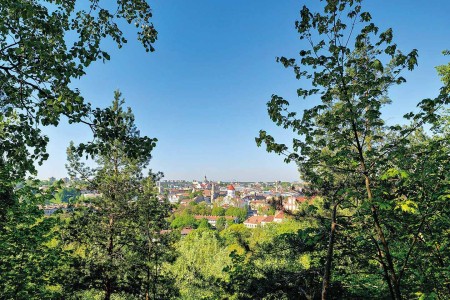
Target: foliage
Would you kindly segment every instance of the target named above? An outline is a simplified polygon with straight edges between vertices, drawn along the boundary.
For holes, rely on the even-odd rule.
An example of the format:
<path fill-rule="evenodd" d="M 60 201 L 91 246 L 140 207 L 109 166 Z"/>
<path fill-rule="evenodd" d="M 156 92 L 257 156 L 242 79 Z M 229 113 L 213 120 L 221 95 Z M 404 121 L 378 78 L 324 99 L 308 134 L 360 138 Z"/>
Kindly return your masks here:
<path fill-rule="evenodd" d="M 207 229 L 198 229 L 176 243 L 179 256 L 173 265 L 167 266 L 172 273 L 176 275 L 176 284 L 180 291 L 180 299 L 220 299 L 225 297 L 219 281 L 226 280 L 226 274 L 221 270 L 231 263 L 229 253 L 218 235 L 216 231 Z"/>
<path fill-rule="evenodd" d="M 75 202 L 76 198 L 80 196 L 82 194 L 76 188 L 72 187 L 64 187 L 55 194 L 55 199 L 51 201 L 54 203 L 60 203 L 65 202 L 63 203 Z"/>
<path fill-rule="evenodd" d="M 201 190 L 197 190 L 199 191 L 191 191 L 189 194 L 189 199 L 194 199 L 198 197 L 203 197 L 203 191 Z"/>
<path fill-rule="evenodd" d="M 207 219 L 204 218 L 200 220 L 195 224 L 197 224 L 197 228 L 200 229 L 212 229 L 212 225 L 209 223 Z"/>
<path fill-rule="evenodd" d="M 437 66 L 436 69 L 438 73 L 438 74 L 441 78 L 442 82 L 447 86 L 449 86 L 450 84 L 450 63 L 449 63 L 446 65 Z M 450 55 L 450 50 L 447 50 L 443 51 L 443 54 L 447 56 Z M 446 91 L 449 92 L 450 92 L 450 91 Z"/>
<path fill-rule="evenodd" d="M 185 214 L 190 215 L 211 215 L 211 209 L 209 205 L 206 202 L 202 201 L 198 203 L 194 201 L 190 202 L 189 203 L 189 204 L 185 206 L 181 206 L 181 204 L 174 213 L 175 217 Z"/>
<path fill-rule="evenodd" d="M 94 131 L 98 131 L 98 123 L 90 122 L 91 109 L 73 85 L 73 80 L 81 78 L 91 63 L 98 60 L 109 60 L 109 56 L 102 44 L 105 39 L 110 38 L 120 47 L 127 42 L 121 31 L 120 22 L 135 23 L 138 28 L 138 38 L 146 50 L 153 51 L 152 45 L 156 39 L 156 32 L 150 21 L 152 13 L 146 1 L 137 0 L 121 1 L 107 5 L 100 1 L 10 1 L 2 1 L 0 8 L 0 229 L 2 233 L 1 262 L 2 267 L 14 262 L 9 271 L 2 272 L 2 288 L 11 285 L 1 293 L 4 298 L 23 299 L 56 297 L 59 292 L 57 286 L 48 286 L 49 281 L 59 282 L 52 276 L 58 273 L 58 266 L 65 266 L 60 258 L 65 253 L 43 244 L 55 237 L 59 222 L 54 218 L 42 218 L 43 212 L 35 207 L 52 201 L 52 197 L 35 189 L 25 188 L 21 182 L 28 173 L 35 174 L 35 163 L 41 164 L 48 156 L 45 149 L 49 139 L 41 131 L 41 126 L 58 125 L 62 116 L 67 116 L 69 123 L 80 122 L 88 124 Z M 94 118 L 98 117 L 100 111 L 96 109 Z"/>
<path fill-rule="evenodd" d="M 173 275 L 169 273 L 162 273 L 162 264 L 165 262 L 172 262 L 175 258 L 175 254 L 173 250 L 175 239 L 174 235 L 169 233 L 161 234 L 161 230 L 166 229 L 168 226 L 166 219 L 171 210 L 171 206 L 166 199 L 161 200 L 158 196 L 155 178 L 147 177 L 142 183 L 142 190 L 134 204 L 135 228 L 135 241 L 132 248 L 134 254 L 133 263 L 135 270 L 132 276 L 137 285 L 141 286 L 142 294 L 146 294 L 150 299 L 167 299 L 172 298 L 177 295 L 177 291 L 174 287 Z"/>
<path fill-rule="evenodd" d="M 1 155 L 5 155 L 11 167 L 16 163 L 14 175 L 23 176 L 26 171 L 35 172 L 33 161 L 41 162 L 48 157 L 45 150 L 48 140 L 42 133 L 38 125 L 58 125 L 61 115 L 67 116 L 70 122 L 84 122 L 94 127 L 86 118 L 90 112 L 90 107 L 70 82 L 85 75 L 86 68 L 97 60 L 109 60 L 109 56 L 101 41 L 110 38 L 121 48 L 127 41 L 119 25 L 123 21 L 136 24 L 138 38 L 147 51 L 152 51 L 157 34 L 151 22 L 152 12 L 146 1 L 140 0 L 117 1 L 114 5 L 106 5 L 101 1 L 89 1 L 82 3 L 78 1 L 8 1 L 2 1 L 0 12 L 0 122 L 8 121 L 3 124 L 5 132 L 17 133 L 15 137 L 8 137 L 0 146 Z"/>
<path fill-rule="evenodd" d="M 96 122 L 102 124 L 102 130 L 95 131 L 95 141 L 75 147 L 72 143 L 68 150 L 68 168 L 71 176 L 78 174 L 92 184 L 91 188 L 101 194 L 101 197 L 90 199 L 88 203 L 80 203 L 76 208 L 67 227 L 67 243 L 76 249 L 77 255 L 69 273 L 66 290 L 75 291 L 85 291 L 93 288 L 104 291 L 104 299 L 110 299 L 112 295 L 120 293 L 132 296 L 147 295 L 157 298 L 174 293 L 169 280 L 159 272 L 162 262 L 171 259 L 169 235 L 160 235 L 161 230 L 167 227 L 165 220 L 171 208 L 166 199 L 159 199 L 155 185 L 156 175 L 144 178 L 142 172 L 150 160 L 150 154 L 156 141 L 147 137 L 141 137 L 134 124 L 134 117 L 130 109 L 124 110 L 122 106 L 124 102 L 120 97 L 120 93 L 116 92 L 112 107 L 96 111 Z M 87 167 L 80 157 L 86 149 L 93 154 L 98 167 L 94 168 Z"/>
<path fill-rule="evenodd" d="M 4 299 L 52 299 L 61 296 L 61 279 L 58 272 L 66 266 L 69 252 L 63 251 L 59 236 L 59 216 L 45 217 L 43 211 L 38 205 L 43 205 L 48 199 L 52 198 L 51 191 L 44 193 L 35 186 L 26 185 L 14 192 L 15 204 L 9 207 L 0 227 L 0 293 Z"/>
<path fill-rule="evenodd" d="M 238 222 L 241 223 L 245 221 L 247 217 L 247 209 L 245 208 L 234 207 L 230 207 L 225 211 L 225 215 L 228 216 L 233 216 L 238 218 Z"/>
<path fill-rule="evenodd" d="M 304 110 L 302 116 L 289 108 L 290 102 L 275 94 L 267 105 L 270 118 L 279 126 L 292 130 L 297 136 L 292 141 L 292 147 L 278 143 L 265 131 L 261 130 L 256 142 L 260 146 L 265 143 L 267 151 L 285 155 L 286 162 L 295 161 L 298 165 L 303 180 L 309 183 L 310 193 L 322 196 L 324 213 L 315 215 L 323 229 L 329 227 L 327 252 L 323 254 L 324 262 L 322 300 L 337 292 L 332 289 L 331 274 L 333 263 L 336 283 L 342 280 L 348 288 L 348 297 L 364 298 L 370 295 L 390 295 L 394 300 L 412 296 L 416 290 L 419 269 L 413 269 L 412 257 L 419 257 L 421 253 L 416 245 L 422 233 L 424 224 L 431 221 L 430 209 L 435 215 L 444 213 L 443 207 L 437 199 L 419 192 L 413 183 L 400 186 L 392 184 L 393 178 L 402 182 L 412 177 L 423 187 L 429 185 L 425 181 L 434 177 L 437 166 L 424 170 L 426 177 L 412 176 L 418 170 L 404 171 L 404 165 L 420 165 L 423 156 L 411 136 L 420 131 L 420 127 L 427 122 L 434 124 L 439 120 L 438 108 L 450 102 L 446 87 L 442 88 L 438 97 L 419 102 L 420 112 L 404 115 L 413 122 L 408 126 L 387 126 L 382 117 L 381 109 L 391 102 L 388 96 L 388 88 L 406 81 L 400 74 L 404 69 L 413 70 L 417 62 L 417 49 L 407 54 L 402 53 L 393 41 L 393 29 L 382 31 L 373 23 L 370 13 L 362 10 L 361 1 L 345 0 L 333 1 L 324 1 L 323 13 L 313 13 L 305 5 L 301 11 L 301 19 L 295 24 L 301 40 L 307 42 L 308 48 L 300 51 L 300 60 L 282 57 L 277 59 L 284 67 L 292 69 L 303 85 L 297 92 L 299 97 L 312 100 L 310 107 Z M 445 186 L 446 178 L 441 176 L 433 182 L 438 186 Z M 441 288 L 431 285 L 426 288 L 427 292 L 437 293 Z M 353 276 L 354 265 L 365 276 Z M 441 169 L 446 169 L 444 160 L 439 160 Z M 431 146 L 425 142 L 421 147 Z"/>
<path fill-rule="evenodd" d="M 238 254 L 242 254 L 246 252 L 250 251 L 249 245 L 249 241 L 252 234 L 251 230 L 247 228 L 242 224 L 232 224 L 220 232 L 220 236 L 224 241 L 230 253 L 234 251 Z"/>
<path fill-rule="evenodd" d="M 223 231 L 223 235 L 230 244 L 232 264 L 223 270 L 229 275 L 229 281 L 223 283 L 225 290 L 231 295 L 230 299 L 316 299 L 320 289 L 320 261 L 317 254 L 321 247 L 320 237 L 315 230 L 310 228 L 300 229 L 302 226 L 301 222 L 291 221 L 280 224 L 273 224 L 253 230 L 244 229 L 242 225 L 235 225 Z M 336 290 L 336 298 L 340 295 Z"/>
<path fill-rule="evenodd" d="M 190 227 L 195 228 L 197 223 L 196 224 L 196 220 L 193 215 L 190 214 L 186 212 L 176 216 L 171 223 L 171 227 L 174 228 L 179 228 Z"/>
<path fill-rule="evenodd" d="M 222 216 L 218 218 L 216 222 L 216 226 L 215 226 L 218 231 L 221 231 L 227 227 L 227 219 L 226 221 L 225 217 Z"/>
<path fill-rule="evenodd" d="M 211 215 L 218 216 L 224 216 L 226 211 L 223 207 L 219 206 L 214 206 L 211 212 Z"/>

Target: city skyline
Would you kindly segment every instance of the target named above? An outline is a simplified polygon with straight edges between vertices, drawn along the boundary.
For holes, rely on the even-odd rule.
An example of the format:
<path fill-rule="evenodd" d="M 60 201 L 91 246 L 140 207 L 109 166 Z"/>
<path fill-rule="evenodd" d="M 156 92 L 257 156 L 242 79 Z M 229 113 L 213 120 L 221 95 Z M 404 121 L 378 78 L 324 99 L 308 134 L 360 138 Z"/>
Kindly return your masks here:
<path fill-rule="evenodd" d="M 153 1 L 154 24 L 159 33 L 155 53 L 146 53 L 135 40 L 132 30 L 126 29 L 126 35 L 129 43 L 119 50 L 111 47 L 111 61 L 92 65 L 83 79 L 72 83 L 93 106 L 105 107 L 111 103 L 114 90 L 119 89 L 136 116 L 136 123 L 142 134 L 159 138 L 149 168 L 165 173 L 165 179 L 201 179 L 205 174 L 212 179 L 219 178 L 242 181 L 296 181 L 300 178 L 295 164 L 284 164 L 283 158 L 257 147 L 254 140 L 260 129 L 267 130 L 282 142 L 290 143 L 291 133 L 275 126 L 266 113 L 266 103 L 272 94 L 278 94 L 289 100 L 296 100 L 296 90 L 302 83 L 296 80 L 293 73 L 275 62 L 275 56 L 298 57 L 297 52 L 306 46 L 298 38 L 294 25 L 302 5 L 299 1 L 250 1 L 243 3 L 236 0 L 224 2 L 196 1 L 191 3 L 175 1 Z M 391 90 L 393 105 L 383 112 L 391 123 L 402 122 L 401 116 L 414 108 L 419 100 L 436 95 L 441 84 L 433 67 L 447 62 L 440 52 L 447 48 L 448 34 L 444 28 L 450 28 L 450 21 L 446 16 L 450 3 L 443 0 L 430 1 L 426 7 L 415 1 L 400 0 L 393 3 L 363 3 L 381 29 L 392 27 L 399 48 L 406 52 L 416 47 L 419 51 L 419 65 L 414 72 L 404 72 L 407 83 Z M 91 134 L 87 126 L 63 124 L 57 128 L 45 128 L 44 132 L 50 137 L 49 152 L 50 158 L 39 170 L 38 178 L 67 177 L 65 150 L 71 140 L 82 143 L 91 139 Z M 300 110 L 308 106 L 308 101 L 292 101 Z M 318 6 L 311 1 L 306 1 L 308 6 Z"/>

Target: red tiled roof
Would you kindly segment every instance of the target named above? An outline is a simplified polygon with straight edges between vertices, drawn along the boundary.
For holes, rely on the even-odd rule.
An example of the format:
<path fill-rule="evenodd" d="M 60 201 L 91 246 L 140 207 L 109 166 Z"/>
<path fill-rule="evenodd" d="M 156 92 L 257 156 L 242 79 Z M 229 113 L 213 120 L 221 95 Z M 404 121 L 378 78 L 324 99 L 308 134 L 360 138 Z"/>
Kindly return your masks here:
<path fill-rule="evenodd" d="M 283 219 L 284 217 L 284 211 L 279 211 L 279 212 L 275 214 L 274 218 L 279 219 Z"/>
<path fill-rule="evenodd" d="M 309 204 L 313 203 L 316 196 L 307 197 L 303 196 L 300 196 L 295 198 L 298 203 L 303 203 L 307 201 L 308 201 Z"/>
<path fill-rule="evenodd" d="M 181 235 L 186 235 L 190 233 L 193 229 L 191 228 L 183 228 L 181 231 Z"/>
<path fill-rule="evenodd" d="M 260 224 L 262 220 L 263 221 L 266 217 L 267 219 L 267 216 L 253 216 L 249 217 L 246 221 L 245 219 L 244 224 L 246 223 L 253 224 Z"/>
<path fill-rule="evenodd" d="M 266 216 L 268 217 L 264 217 L 266 218 L 261 221 L 262 222 L 269 223 L 274 221 L 274 216 Z"/>
<path fill-rule="evenodd" d="M 230 184 L 231 185 L 227 186 L 227 190 L 235 190 L 234 186 Z"/>
<path fill-rule="evenodd" d="M 302 203 L 306 201 L 307 199 L 307 198 L 303 196 L 298 196 L 300 197 L 296 197 L 296 201 L 300 203 Z"/>

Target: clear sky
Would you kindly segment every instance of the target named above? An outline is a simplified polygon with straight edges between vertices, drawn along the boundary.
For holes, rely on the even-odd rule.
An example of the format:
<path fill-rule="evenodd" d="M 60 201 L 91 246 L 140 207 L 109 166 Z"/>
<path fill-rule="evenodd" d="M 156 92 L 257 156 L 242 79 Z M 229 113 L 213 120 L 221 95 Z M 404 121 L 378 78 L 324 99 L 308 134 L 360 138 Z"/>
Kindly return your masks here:
<path fill-rule="evenodd" d="M 277 55 L 298 58 L 297 54 L 305 45 L 298 38 L 294 25 L 302 5 L 317 7 L 318 0 L 301 1 L 297 0 L 150 0 L 154 14 L 153 22 L 159 33 L 155 53 L 146 53 L 136 40 L 133 28 L 125 27 L 128 44 L 120 50 L 107 41 L 104 45 L 110 49 L 111 61 L 104 63 L 98 62 L 92 65 L 83 79 L 73 84 L 81 90 L 83 96 L 95 106 L 106 107 L 112 100 L 114 90 L 120 89 L 136 117 L 136 123 L 142 134 L 159 139 L 149 168 L 164 172 L 166 179 L 201 179 L 206 175 L 213 180 L 268 181 L 278 180 L 289 181 L 299 180 L 295 164 L 286 165 L 282 158 L 257 147 L 254 140 L 260 129 L 266 130 L 282 142 L 287 142 L 292 134 L 275 126 L 267 116 L 266 105 L 272 94 L 277 94 L 297 104 L 299 108 L 306 107 L 308 102 L 297 100 L 296 89 L 301 86 L 291 71 L 274 62 Z M 435 96 L 440 86 L 434 67 L 448 62 L 449 58 L 441 56 L 441 50 L 450 49 L 450 0 L 367 0 L 364 7 L 372 13 L 374 23 L 382 29 L 394 28 L 394 40 L 405 53 L 416 47 L 419 51 L 419 66 L 413 73 L 404 73 L 407 83 L 392 90 L 393 105 L 385 111 L 386 119 L 399 123 L 403 114 L 413 109 L 420 99 Z M 82 142 L 92 138 L 88 128 L 80 125 L 68 125 L 63 123 L 58 128 L 45 128 L 45 132 L 50 138 L 49 150 L 50 158 L 39 170 L 39 178 L 67 176 L 65 150 L 71 140 Z"/>

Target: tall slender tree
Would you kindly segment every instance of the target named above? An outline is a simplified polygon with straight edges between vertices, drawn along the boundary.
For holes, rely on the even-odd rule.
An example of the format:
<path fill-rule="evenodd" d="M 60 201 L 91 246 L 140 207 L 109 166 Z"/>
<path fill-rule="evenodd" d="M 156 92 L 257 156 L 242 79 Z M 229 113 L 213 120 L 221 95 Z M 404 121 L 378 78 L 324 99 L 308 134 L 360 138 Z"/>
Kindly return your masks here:
<path fill-rule="evenodd" d="M 389 87 L 406 82 L 400 75 L 404 69 L 412 70 L 417 63 L 417 49 L 404 55 L 393 42 L 393 29 L 382 31 L 373 23 L 370 13 L 362 10 L 361 0 L 326 0 L 323 13 L 313 13 L 305 5 L 300 12 L 301 19 L 295 23 L 300 37 L 310 47 L 300 51 L 300 61 L 283 57 L 277 58 L 283 65 L 293 69 L 297 78 L 306 86 L 297 90 L 299 97 L 306 99 L 314 99 L 318 104 L 304 110 L 303 115 L 298 116 L 297 112 L 289 110 L 289 101 L 274 94 L 268 104 L 269 117 L 278 125 L 291 130 L 300 136 L 293 139 L 292 148 L 278 143 L 266 131 L 261 131 L 256 141 L 259 146 L 265 143 L 267 151 L 286 155 L 286 161 L 297 161 L 302 178 L 310 183 L 313 190 L 329 198 L 331 206 L 331 227 L 323 280 L 322 299 L 329 298 L 334 244 L 337 232 L 336 225 L 339 218 L 338 208 L 342 206 L 353 207 L 353 212 L 350 216 L 353 228 L 358 227 L 361 231 L 358 240 L 368 242 L 372 245 L 365 249 L 366 261 L 374 260 L 378 262 L 386 287 L 392 299 L 402 299 L 401 280 L 405 267 L 409 262 L 408 254 L 402 255 L 398 251 L 399 244 L 393 245 L 401 238 L 392 232 L 391 214 L 397 205 L 387 206 L 384 192 L 391 195 L 392 191 L 379 188 L 382 183 L 381 174 L 388 172 L 390 155 L 400 155 L 408 142 L 407 137 L 426 121 L 437 119 L 437 106 L 448 103 L 448 96 L 443 88 L 437 98 L 424 100 L 420 103 L 421 113 L 406 115 L 416 122 L 406 129 L 399 126 L 387 126 L 382 118 L 381 109 L 390 102 L 387 94 Z M 398 204 L 402 201 L 396 197 L 390 199 Z M 395 214 L 400 218 L 407 219 L 405 215 Z M 389 214 L 384 208 L 390 209 Z"/>

